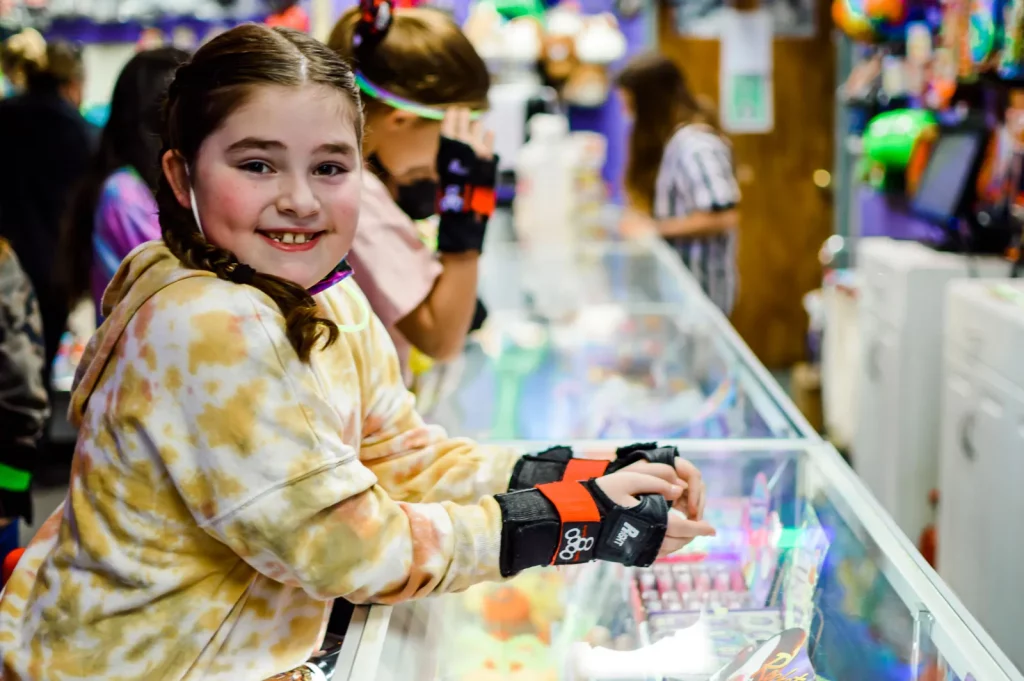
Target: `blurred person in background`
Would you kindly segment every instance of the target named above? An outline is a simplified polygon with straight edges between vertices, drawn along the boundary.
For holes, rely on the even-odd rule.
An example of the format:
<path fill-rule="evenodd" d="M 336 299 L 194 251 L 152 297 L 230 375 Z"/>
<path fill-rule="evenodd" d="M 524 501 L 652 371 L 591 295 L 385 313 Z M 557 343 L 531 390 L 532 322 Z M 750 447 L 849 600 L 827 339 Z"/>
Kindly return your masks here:
<path fill-rule="evenodd" d="M 357 281 L 394 340 L 408 382 L 411 347 L 434 359 L 449 359 L 461 352 L 477 311 L 477 271 L 487 220 L 493 210 L 496 169 L 492 138 L 477 121 L 478 112 L 486 108 L 490 77 L 485 65 L 459 27 L 446 14 L 430 8 L 391 9 L 390 4 L 364 1 L 362 8 L 352 8 L 341 17 L 330 38 L 328 45 L 355 66 L 365 110 L 366 129 L 363 153 L 371 172 L 365 172 L 359 226 L 349 258 Z M 419 238 L 413 221 L 431 216 L 440 207 L 437 257 Z M 376 21 L 386 5 L 391 21 Z"/>
<path fill-rule="evenodd" d="M 0 239 L 0 560 L 18 545 L 18 518 L 32 522 L 32 505 L 30 493 L 31 476 L 37 465 L 37 453 L 49 412 L 48 394 L 43 381 L 44 351 L 40 313 L 32 285 L 13 250 L 5 240 Z"/>
<path fill-rule="evenodd" d="M 86 122 L 79 112 L 83 97 L 84 71 L 80 52 L 68 43 L 57 42 L 48 44 L 44 58 L 26 64 L 26 90 L 23 94 L 0 102 L 0 146 L 4 154 L 4 163 L 0 165 L 0 235 L 8 240 L 19 258 L 34 287 L 41 311 L 46 354 L 44 372 L 48 386 L 52 364 L 67 322 L 68 306 L 56 283 L 55 265 L 61 221 L 73 190 L 85 173 L 94 149 L 98 131 Z"/>
<path fill-rule="evenodd" d="M 626 235 L 653 230 L 669 242 L 715 305 L 727 315 L 731 313 L 737 293 L 736 256 L 740 193 L 734 172 L 731 145 L 716 124 L 714 114 L 689 90 L 683 73 L 670 59 L 658 54 L 641 55 L 631 61 L 618 76 L 617 83 L 626 114 L 633 120 L 625 182 L 631 206 L 621 227 Z"/>
<path fill-rule="evenodd" d="M 177 68 L 188 60 L 190 54 L 177 48 L 163 47 L 137 53 L 125 66 L 116 82 L 111 101 L 109 119 L 103 131 L 99 147 L 91 166 L 73 200 L 62 234 L 58 267 L 70 306 L 89 295 L 94 301 L 99 322 L 103 292 L 124 258 L 137 246 L 147 241 L 161 239 L 161 233 L 154 193 L 161 171 L 159 165 L 161 109 L 169 85 Z"/>
<path fill-rule="evenodd" d="M 17 95 L 24 91 L 26 84 L 26 63 L 38 64 L 45 58 L 46 50 L 46 40 L 36 30 L 28 28 L 6 39 L 0 46 L 0 69 L 3 75 L 3 80 L 0 86 L 0 99 Z"/>

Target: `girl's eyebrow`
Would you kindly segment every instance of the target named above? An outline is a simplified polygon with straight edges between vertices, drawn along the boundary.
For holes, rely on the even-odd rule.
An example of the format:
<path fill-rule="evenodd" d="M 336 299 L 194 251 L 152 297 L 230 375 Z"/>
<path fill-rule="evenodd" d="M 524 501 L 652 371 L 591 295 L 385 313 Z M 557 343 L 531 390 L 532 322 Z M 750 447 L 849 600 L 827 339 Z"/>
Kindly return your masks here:
<path fill-rule="evenodd" d="M 247 137 L 230 145 L 227 150 L 229 152 L 241 150 L 280 150 L 285 149 L 285 145 L 281 141 L 263 139 L 252 137 Z"/>
<path fill-rule="evenodd" d="M 355 147 L 349 143 L 341 142 L 335 142 L 331 143 L 326 143 L 319 146 L 316 151 L 318 153 L 324 153 L 344 155 L 354 155 L 356 151 Z"/>

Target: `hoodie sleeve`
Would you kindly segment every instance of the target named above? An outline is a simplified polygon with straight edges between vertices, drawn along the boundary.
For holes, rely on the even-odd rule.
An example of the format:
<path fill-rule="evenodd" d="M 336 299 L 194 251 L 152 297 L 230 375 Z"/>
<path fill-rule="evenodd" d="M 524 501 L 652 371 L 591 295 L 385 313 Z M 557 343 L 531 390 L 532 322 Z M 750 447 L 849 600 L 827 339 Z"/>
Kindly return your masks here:
<path fill-rule="evenodd" d="M 426 425 L 414 407 L 414 398 L 402 382 L 397 359 L 385 330 L 378 319 L 374 318 L 366 336 L 370 361 L 364 363 L 365 385 L 372 388 L 368 400 L 368 416 L 365 420 L 360 458 L 377 477 L 378 483 L 397 499 L 414 502 L 451 501 L 471 504 L 483 496 L 507 492 L 514 464 L 521 455 L 507 448 L 484 446 L 463 438 L 449 438 L 443 428 Z"/>
<path fill-rule="evenodd" d="M 154 381 L 137 381 L 141 395 L 157 396 L 164 403 L 154 410 L 148 432 L 176 435 L 160 448 L 161 458 L 187 507 L 203 529 L 229 546 L 257 571 L 275 580 L 300 587 L 316 598 L 390 603 L 442 591 L 461 590 L 477 582 L 499 578 L 501 511 L 493 496 L 467 506 L 453 503 L 408 503 L 392 498 L 352 447 L 363 427 L 360 374 L 345 363 L 356 362 L 355 352 L 345 337 L 316 359 L 335 381 L 351 381 L 350 398 L 326 400 L 319 380 L 290 347 L 279 313 L 268 298 L 250 288 L 197 278 L 174 283 L 140 309 L 125 335 L 137 338 L 139 324 L 149 325 L 144 335 L 156 348 L 138 350 Z M 131 385 L 133 365 L 126 360 L 122 384 Z"/>

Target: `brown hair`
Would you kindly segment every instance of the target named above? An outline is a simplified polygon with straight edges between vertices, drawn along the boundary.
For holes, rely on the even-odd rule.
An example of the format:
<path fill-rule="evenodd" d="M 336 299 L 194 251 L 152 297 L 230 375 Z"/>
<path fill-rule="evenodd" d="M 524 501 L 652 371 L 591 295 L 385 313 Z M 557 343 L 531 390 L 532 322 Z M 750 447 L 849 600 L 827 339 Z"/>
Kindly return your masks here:
<path fill-rule="evenodd" d="M 701 123 L 711 127 L 720 134 L 714 113 L 690 92 L 683 72 L 668 58 L 659 54 L 645 54 L 630 61 L 616 79 L 616 84 L 631 96 L 635 117 L 630 142 L 628 163 L 625 180 L 626 188 L 632 199 L 645 209 L 650 209 L 653 204 L 656 181 L 665 146 L 679 128 L 692 123 Z"/>
<path fill-rule="evenodd" d="M 29 60 L 25 62 L 23 67 L 26 78 L 27 89 L 34 92 L 54 90 L 73 83 L 82 81 L 84 77 L 84 69 L 81 50 L 70 43 L 61 41 L 47 43 L 45 57 L 40 60 Z"/>
<path fill-rule="evenodd" d="M 369 81 L 393 94 L 420 104 L 435 106 L 461 105 L 476 110 L 486 109 L 490 78 L 487 68 L 469 40 L 454 21 L 441 11 L 428 8 L 404 8 L 395 10 L 390 27 L 385 37 L 369 54 L 356 55 L 353 41 L 361 10 L 357 7 L 344 12 L 332 32 L 327 44 L 345 59 L 354 64 Z M 387 106 L 367 97 L 365 101 L 368 111 L 381 110 Z"/>
<path fill-rule="evenodd" d="M 243 103 L 254 88 L 263 85 L 297 86 L 307 83 L 326 85 L 343 93 L 352 102 L 352 117 L 358 139 L 362 138 L 362 115 L 359 95 L 351 69 L 332 51 L 312 37 L 294 30 L 247 24 L 223 33 L 202 47 L 189 63 L 179 68 L 169 89 L 165 112 L 161 156 L 168 151 L 179 153 L 187 166 L 193 166 L 201 144 Z M 207 241 L 200 232 L 190 209 L 179 203 L 165 175 L 159 179 L 157 195 L 163 239 L 169 248 L 187 267 L 211 271 L 222 279 L 244 282 L 257 288 L 274 300 L 285 318 L 288 338 L 302 360 L 307 361 L 317 342 L 325 338 L 324 348 L 334 342 L 340 332 L 332 321 L 318 316 L 317 304 L 309 293 L 298 284 L 273 275 L 257 272 L 250 277 L 239 277 L 245 270 L 234 254 Z"/>

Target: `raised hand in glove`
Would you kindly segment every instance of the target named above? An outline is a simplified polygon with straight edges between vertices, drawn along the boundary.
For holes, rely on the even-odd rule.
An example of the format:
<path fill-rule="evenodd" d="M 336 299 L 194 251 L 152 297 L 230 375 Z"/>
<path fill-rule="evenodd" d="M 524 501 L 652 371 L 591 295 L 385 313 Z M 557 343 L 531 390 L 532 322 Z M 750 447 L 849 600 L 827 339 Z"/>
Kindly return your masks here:
<path fill-rule="evenodd" d="M 495 207 L 494 191 L 498 161 L 493 152 L 494 142 L 493 133 L 484 129 L 480 121 L 472 119 L 468 109 L 456 107 L 449 110 L 442 124 L 442 134 L 436 164 L 439 181 L 438 192 L 438 210 L 440 217 L 438 232 L 438 251 L 442 253 L 462 253 L 482 250 L 487 222 Z"/>

